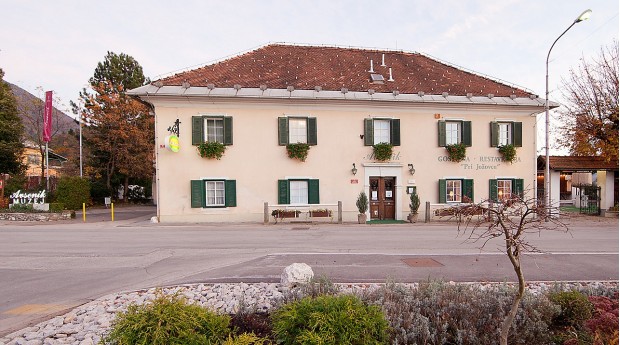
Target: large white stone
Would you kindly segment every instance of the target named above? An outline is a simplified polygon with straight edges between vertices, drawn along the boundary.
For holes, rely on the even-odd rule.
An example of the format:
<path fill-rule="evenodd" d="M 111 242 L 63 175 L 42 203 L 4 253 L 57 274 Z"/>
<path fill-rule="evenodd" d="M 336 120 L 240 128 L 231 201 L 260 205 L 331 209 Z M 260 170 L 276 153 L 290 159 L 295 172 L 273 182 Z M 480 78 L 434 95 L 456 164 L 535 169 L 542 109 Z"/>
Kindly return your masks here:
<path fill-rule="evenodd" d="M 309 282 L 313 278 L 314 274 L 312 268 L 308 265 L 304 263 L 293 263 L 285 268 L 281 276 L 281 285 L 286 288 L 291 288 L 301 284 Z"/>

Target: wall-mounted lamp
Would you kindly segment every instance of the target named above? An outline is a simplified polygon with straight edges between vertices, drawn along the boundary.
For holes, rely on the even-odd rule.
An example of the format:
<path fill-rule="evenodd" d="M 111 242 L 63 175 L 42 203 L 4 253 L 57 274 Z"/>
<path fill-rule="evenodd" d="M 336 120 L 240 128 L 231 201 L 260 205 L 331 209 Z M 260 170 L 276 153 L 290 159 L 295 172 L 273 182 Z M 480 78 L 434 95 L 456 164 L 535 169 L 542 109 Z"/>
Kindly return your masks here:
<path fill-rule="evenodd" d="M 415 174 L 415 170 L 413 166 L 413 164 L 408 164 L 409 171 L 411 175 L 414 175 Z"/>
<path fill-rule="evenodd" d="M 351 164 L 353 165 L 353 168 L 351 170 L 352 174 L 355 175 L 356 175 L 357 171 L 356 165 L 355 163 Z"/>

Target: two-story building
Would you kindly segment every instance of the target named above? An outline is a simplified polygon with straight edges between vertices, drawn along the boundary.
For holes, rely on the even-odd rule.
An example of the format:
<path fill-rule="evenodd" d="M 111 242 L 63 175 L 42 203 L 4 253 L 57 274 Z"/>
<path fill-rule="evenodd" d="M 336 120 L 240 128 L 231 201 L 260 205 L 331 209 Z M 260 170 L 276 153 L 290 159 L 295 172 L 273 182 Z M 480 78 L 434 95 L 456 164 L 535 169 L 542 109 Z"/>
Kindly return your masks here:
<path fill-rule="evenodd" d="M 152 105 L 155 114 L 156 140 L 156 190 L 157 214 L 161 222 L 262 222 L 266 203 L 269 209 L 296 206 L 312 208 L 342 202 L 343 221 L 356 221 L 358 212 L 355 203 L 358 194 L 364 190 L 370 199 L 369 219 L 407 219 L 410 192 L 416 191 L 423 204 L 444 205 L 472 200 L 476 202 L 522 192 L 536 194 L 536 115 L 544 110 L 544 100 L 524 89 L 465 70 L 418 53 L 335 47 L 272 44 L 221 61 L 158 80 L 129 92 Z M 206 141 L 222 143 L 226 149 L 221 159 L 200 157 L 197 147 Z M 288 157 L 287 144 L 306 143 L 309 147 L 305 160 Z M 450 160 L 446 147 L 453 144 L 464 144 L 467 150 L 463 161 Z M 379 143 L 392 144 L 392 156 L 378 161 L 372 146 Z M 516 159 L 511 163 L 503 159 L 497 148 L 509 144 L 517 148 Z"/>

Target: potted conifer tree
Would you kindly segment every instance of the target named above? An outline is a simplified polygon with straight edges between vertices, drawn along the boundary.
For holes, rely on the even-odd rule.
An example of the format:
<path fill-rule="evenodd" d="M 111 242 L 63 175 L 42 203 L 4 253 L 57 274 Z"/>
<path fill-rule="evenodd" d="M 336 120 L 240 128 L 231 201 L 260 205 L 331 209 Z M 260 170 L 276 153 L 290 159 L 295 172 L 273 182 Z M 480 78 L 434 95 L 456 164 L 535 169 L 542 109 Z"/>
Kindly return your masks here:
<path fill-rule="evenodd" d="M 410 202 L 409 206 L 410 210 L 410 214 L 408 215 L 408 219 L 410 223 L 416 223 L 418 218 L 418 210 L 420 205 L 420 201 L 419 197 L 415 191 L 413 191 L 410 195 Z"/>
<path fill-rule="evenodd" d="M 358 217 L 358 223 L 361 224 L 365 224 L 366 222 L 366 212 L 368 209 L 368 198 L 364 191 L 361 191 L 357 199 L 356 204 L 357 207 L 359 212 Z"/>

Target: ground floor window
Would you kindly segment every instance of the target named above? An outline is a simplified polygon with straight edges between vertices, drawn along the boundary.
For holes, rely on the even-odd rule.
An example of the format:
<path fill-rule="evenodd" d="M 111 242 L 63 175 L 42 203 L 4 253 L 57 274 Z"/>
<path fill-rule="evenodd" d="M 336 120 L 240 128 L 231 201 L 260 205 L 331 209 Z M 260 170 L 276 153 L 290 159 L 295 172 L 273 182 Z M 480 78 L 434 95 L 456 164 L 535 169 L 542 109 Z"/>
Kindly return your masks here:
<path fill-rule="evenodd" d="M 473 179 L 440 179 L 439 182 L 439 203 L 452 203 L 471 202 L 474 200 L 473 189 Z"/>
<path fill-rule="evenodd" d="M 191 208 L 197 208 L 222 207 L 236 207 L 236 180 L 214 180 L 206 179 L 204 180 L 192 180 L 190 185 L 191 197 Z"/>
<path fill-rule="evenodd" d="M 300 205 L 307 204 L 320 204 L 319 187 L 319 179 L 287 179 L 285 180 L 278 180 L 278 204 L 286 205 L 287 204 L 296 204 Z"/>
<path fill-rule="evenodd" d="M 511 198 L 516 195 L 521 195 L 524 190 L 524 180 L 522 179 L 506 178 L 490 179 L 489 182 L 489 199 L 492 201 L 500 201 L 507 200 Z"/>

